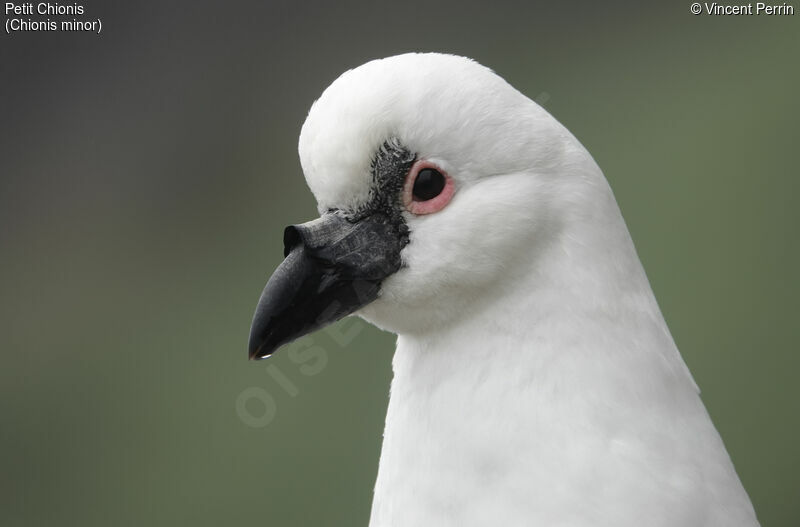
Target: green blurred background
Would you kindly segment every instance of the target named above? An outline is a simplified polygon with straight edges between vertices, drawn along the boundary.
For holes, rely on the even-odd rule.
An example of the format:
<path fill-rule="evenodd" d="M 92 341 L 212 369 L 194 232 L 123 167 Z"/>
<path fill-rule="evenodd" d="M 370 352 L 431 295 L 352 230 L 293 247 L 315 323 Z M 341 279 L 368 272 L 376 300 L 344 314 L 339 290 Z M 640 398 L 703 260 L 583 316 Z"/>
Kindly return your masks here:
<path fill-rule="evenodd" d="M 555 115 L 588 147 L 610 180 L 666 318 L 765 526 L 800 526 L 800 367 L 798 319 L 798 150 L 800 17 L 715 17 L 690 15 L 688 2 L 451 3 L 313 2 L 91 2 L 85 2 L 86 17 L 103 19 L 103 34 L 36 33 L 0 35 L 0 160 L 0 526 L 215 525 L 367 525 L 390 381 L 393 338 L 355 319 L 311 336 L 329 359 L 312 371 L 291 362 L 285 353 L 264 362 L 246 361 L 246 341 L 254 304 L 268 276 L 282 258 L 281 227 L 315 217 L 315 204 L 302 179 L 295 143 L 308 106 L 340 72 L 374 58 L 415 50 L 438 50 L 471 56 L 492 68 Z"/>

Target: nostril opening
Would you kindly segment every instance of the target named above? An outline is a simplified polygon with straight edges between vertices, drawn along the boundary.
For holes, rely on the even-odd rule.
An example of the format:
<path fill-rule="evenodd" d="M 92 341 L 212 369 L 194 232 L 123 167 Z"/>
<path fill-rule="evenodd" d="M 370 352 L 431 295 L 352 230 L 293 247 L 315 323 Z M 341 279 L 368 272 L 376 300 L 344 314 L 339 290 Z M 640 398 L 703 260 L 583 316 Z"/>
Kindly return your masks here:
<path fill-rule="evenodd" d="M 283 239 L 284 247 L 284 257 L 288 256 L 292 249 L 301 242 L 301 238 L 298 230 L 295 226 L 291 225 L 285 228 L 284 233 Z"/>

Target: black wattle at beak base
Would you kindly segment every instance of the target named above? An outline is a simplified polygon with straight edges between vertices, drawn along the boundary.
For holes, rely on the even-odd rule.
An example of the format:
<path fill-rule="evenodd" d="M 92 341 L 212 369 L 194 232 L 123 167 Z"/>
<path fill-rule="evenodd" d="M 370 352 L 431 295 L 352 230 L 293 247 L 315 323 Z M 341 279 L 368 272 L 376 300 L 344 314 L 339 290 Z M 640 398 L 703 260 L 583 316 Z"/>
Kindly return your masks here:
<path fill-rule="evenodd" d="M 251 359 L 260 359 L 270 355 L 281 346 L 338 320 L 376 299 L 383 279 L 400 268 L 400 252 L 407 241 L 403 229 L 383 215 L 375 214 L 353 222 L 336 214 L 326 214 L 321 218 L 304 224 L 287 227 L 284 236 L 286 257 L 270 278 L 260 297 L 252 323 L 249 341 L 249 355 Z"/>

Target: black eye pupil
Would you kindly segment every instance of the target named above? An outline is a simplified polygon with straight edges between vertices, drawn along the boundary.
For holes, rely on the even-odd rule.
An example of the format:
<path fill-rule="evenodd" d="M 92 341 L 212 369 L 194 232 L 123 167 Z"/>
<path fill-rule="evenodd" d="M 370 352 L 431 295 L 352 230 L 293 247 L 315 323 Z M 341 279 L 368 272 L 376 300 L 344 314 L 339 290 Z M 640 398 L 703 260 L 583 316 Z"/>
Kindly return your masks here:
<path fill-rule="evenodd" d="M 419 201 L 426 201 L 434 198 L 441 193 L 445 186 L 445 177 L 437 170 L 430 168 L 424 168 L 418 172 L 417 176 L 414 182 L 413 191 L 413 197 Z"/>

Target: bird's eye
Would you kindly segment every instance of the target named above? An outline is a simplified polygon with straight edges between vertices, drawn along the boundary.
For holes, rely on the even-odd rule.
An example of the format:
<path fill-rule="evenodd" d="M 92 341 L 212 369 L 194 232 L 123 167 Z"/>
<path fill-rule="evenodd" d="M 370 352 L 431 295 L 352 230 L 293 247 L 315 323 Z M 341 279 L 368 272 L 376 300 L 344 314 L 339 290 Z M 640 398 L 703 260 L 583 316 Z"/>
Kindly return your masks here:
<path fill-rule="evenodd" d="M 409 170 L 403 190 L 403 202 L 408 210 L 416 215 L 429 214 L 441 210 L 452 198 L 455 189 L 453 179 L 443 170 L 433 162 L 425 160 L 418 160 Z"/>
<path fill-rule="evenodd" d="M 413 199 L 417 201 L 427 201 L 434 198 L 440 194 L 444 188 L 446 181 L 444 175 L 434 168 L 424 168 L 418 172 L 413 186 L 412 195 Z"/>

